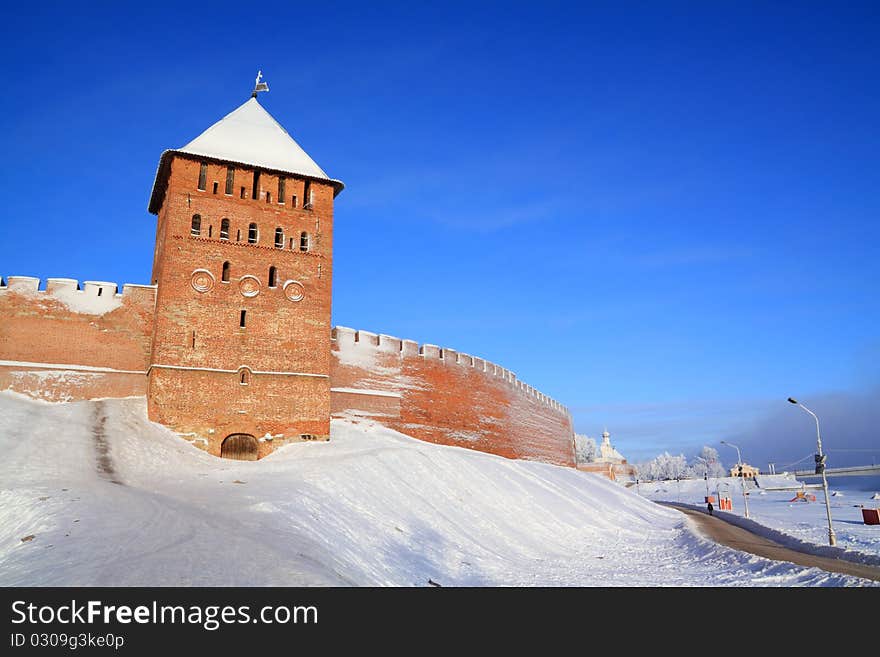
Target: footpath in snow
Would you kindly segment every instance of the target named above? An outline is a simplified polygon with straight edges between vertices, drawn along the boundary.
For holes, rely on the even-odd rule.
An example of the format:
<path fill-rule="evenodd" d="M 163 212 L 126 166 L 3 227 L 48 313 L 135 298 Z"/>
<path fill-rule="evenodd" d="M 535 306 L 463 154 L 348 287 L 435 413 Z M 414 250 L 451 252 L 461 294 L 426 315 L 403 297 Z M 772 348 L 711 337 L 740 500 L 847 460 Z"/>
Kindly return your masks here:
<path fill-rule="evenodd" d="M 872 498 L 873 493 L 862 491 L 840 491 L 830 488 L 832 521 L 837 538 L 837 549 L 830 549 L 828 542 L 828 527 L 823 490 L 806 488 L 806 494 L 815 496 L 815 500 L 796 500 L 796 490 L 772 490 L 783 485 L 796 486 L 800 483 L 793 476 L 783 477 L 779 475 L 773 478 L 763 477 L 760 482 L 767 488 L 750 485 L 747 489 L 750 521 L 744 518 L 744 504 L 740 479 L 730 477 L 708 480 L 711 494 L 717 497 L 716 490 L 729 493 L 734 507 L 731 512 L 715 512 L 721 517 L 790 547 L 825 556 L 838 557 L 857 562 L 880 566 L 880 526 L 864 524 L 861 511 L 862 505 L 875 508 L 880 505 L 880 501 Z M 648 499 L 682 503 L 705 509 L 706 482 L 699 480 L 640 482 L 638 492 Z"/>
<path fill-rule="evenodd" d="M 144 398 L 49 404 L 5 392 L 0 399 L 0 585 L 169 586 L 173 585 L 242 586 L 372 585 L 425 586 L 430 579 L 443 585 L 526 586 L 716 586 L 869 585 L 868 581 L 742 554 L 696 536 L 679 512 L 663 508 L 610 481 L 568 468 L 505 459 L 464 449 L 421 442 L 367 421 L 333 420 L 330 442 L 292 444 L 257 463 L 215 459 L 146 419 Z"/>

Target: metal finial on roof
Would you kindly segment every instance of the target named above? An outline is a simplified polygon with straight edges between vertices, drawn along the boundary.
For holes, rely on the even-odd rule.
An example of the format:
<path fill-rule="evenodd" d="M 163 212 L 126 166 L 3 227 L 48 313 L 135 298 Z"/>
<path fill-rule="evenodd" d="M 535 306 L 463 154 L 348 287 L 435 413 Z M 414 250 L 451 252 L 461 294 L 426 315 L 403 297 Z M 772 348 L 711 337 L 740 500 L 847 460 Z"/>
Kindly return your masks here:
<path fill-rule="evenodd" d="M 268 92 L 269 90 L 268 84 L 264 82 L 261 82 L 262 77 L 262 73 L 260 69 L 257 76 L 255 82 L 255 86 L 251 97 L 256 98 L 258 93 L 262 91 Z"/>

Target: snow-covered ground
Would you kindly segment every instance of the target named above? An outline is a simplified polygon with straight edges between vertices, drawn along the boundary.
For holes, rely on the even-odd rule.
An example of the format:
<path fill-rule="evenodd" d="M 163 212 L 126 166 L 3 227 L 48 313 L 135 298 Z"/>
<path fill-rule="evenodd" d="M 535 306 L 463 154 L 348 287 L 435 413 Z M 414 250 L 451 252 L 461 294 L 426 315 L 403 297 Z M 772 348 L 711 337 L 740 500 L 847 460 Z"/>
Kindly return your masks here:
<path fill-rule="evenodd" d="M 815 495 L 815 501 L 794 500 L 797 491 L 774 491 L 751 486 L 747 490 L 750 519 L 770 529 L 778 531 L 798 541 L 820 547 L 828 546 L 828 527 L 823 490 L 806 488 L 806 495 Z M 872 499 L 874 491 L 844 490 L 829 486 L 833 527 L 837 536 L 837 545 L 848 552 L 847 559 L 880 565 L 880 526 L 864 524 L 860 507 L 880 508 L 880 499 Z M 670 501 L 705 506 L 706 484 L 703 479 L 639 483 L 639 492 L 649 499 Z M 733 504 L 732 513 L 741 517 L 745 514 L 741 483 L 737 478 L 720 478 L 722 492 L 729 491 Z M 782 477 L 777 476 L 777 482 L 763 477 L 762 483 L 776 487 L 783 484 Z M 716 496 L 716 480 L 711 477 L 709 481 L 711 494 Z M 791 477 L 787 483 L 797 485 L 798 481 Z M 810 480 L 808 485 L 818 481 Z"/>
<path fill-rule="evenodd" d="M 364 420 L 333 420 L 331 442 L 291 444 L 258 463 L 221 460 L 202 452 L 146 418 L 144 398 L 49 404 L 6 392 L 0 400 L 0 585 L 427 585 L 429 579 L 444 585 L 713 585 L 866 585 L 870 582 L 746 555 L 711 543 L 694 534 L 680 513 L 658 506 L 612 482 L 568 468 L 501 458 L 464 449 L 424 443 Z"/>

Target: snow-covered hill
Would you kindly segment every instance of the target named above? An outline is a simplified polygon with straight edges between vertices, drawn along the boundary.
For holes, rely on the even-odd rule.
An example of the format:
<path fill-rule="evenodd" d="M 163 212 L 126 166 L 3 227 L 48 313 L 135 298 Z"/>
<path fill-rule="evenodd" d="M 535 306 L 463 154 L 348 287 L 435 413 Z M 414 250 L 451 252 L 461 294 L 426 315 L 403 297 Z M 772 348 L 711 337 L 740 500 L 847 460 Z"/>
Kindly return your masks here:
<path fill-rule="evenodd" d="M 213 458 L 147 420 L 143 398 L 55 404 L 40 403 L 8 392 L 0 397 L 0 585 L 427 585 L 429 579 L 444 585 L 864 585 L 861 580 L 748 556 L 705 541 L 692 533 L 679 513 L 657 506 L 607 480 L 567 468 L 502 458 L 463 449 L 424 443 L 366 421 L 333 420 L 331 442 L 288 445 L 260 462 L 238 462 Z"/>

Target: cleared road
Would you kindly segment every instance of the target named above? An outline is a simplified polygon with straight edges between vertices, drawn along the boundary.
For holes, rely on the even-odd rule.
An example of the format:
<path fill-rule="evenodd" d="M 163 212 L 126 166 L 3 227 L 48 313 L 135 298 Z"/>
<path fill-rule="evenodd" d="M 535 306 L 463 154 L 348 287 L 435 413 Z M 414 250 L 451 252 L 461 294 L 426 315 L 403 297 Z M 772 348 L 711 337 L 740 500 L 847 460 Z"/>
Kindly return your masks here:
<path fill-rule="evenodd" d="M 880 582 L 880 568 L 857 563 L 799 552 L 737 526 L 728 523 L 715 516 L 710 516 L 704 511 L 699 511 L 664 502 L 664 505 L 682 512 L 694 522 L 701 534 L 718 543 L 731 548 L 774 560 L 791 562 L 801 566 L 816 567 L 827 571 L 845 574 Z"/>

